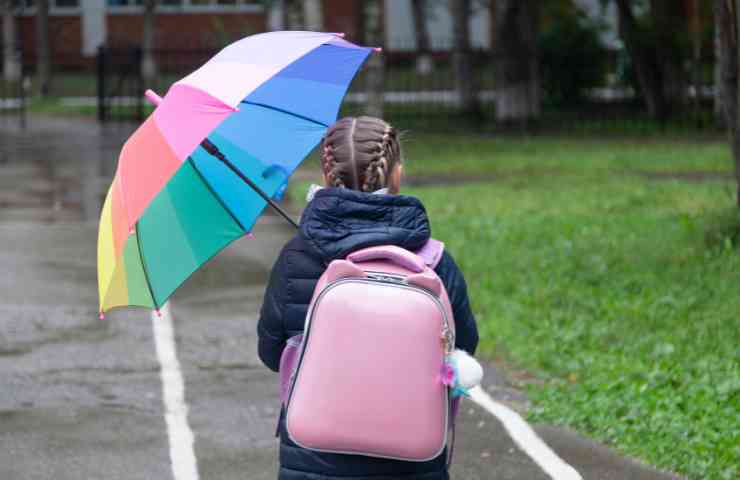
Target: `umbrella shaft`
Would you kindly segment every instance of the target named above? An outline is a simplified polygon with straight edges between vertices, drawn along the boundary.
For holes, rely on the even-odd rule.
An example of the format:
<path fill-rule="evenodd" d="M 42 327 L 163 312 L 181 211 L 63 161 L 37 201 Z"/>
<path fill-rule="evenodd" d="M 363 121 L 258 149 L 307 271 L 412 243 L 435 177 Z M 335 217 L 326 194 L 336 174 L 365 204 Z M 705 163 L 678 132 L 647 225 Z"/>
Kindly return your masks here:
<path fill-rule="evenodd" d="M 298 224 L 256 184 L 252 180 L 247 177 L 230 161 L 223 154 L 207 137 L 200 145 L 210 154 L 222 162 L 243 181 L 249 186 L 273 208 L 278 213 L 294 227 L 297 229 L 299 228 Z"/>

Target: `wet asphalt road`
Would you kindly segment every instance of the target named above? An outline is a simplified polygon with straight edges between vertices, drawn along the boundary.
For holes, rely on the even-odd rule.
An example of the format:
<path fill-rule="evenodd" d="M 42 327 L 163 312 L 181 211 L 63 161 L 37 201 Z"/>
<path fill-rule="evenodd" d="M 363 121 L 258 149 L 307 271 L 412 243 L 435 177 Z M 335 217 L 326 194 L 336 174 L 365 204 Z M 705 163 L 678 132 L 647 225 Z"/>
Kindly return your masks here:
<path fill-rule="evenodd" d="M 159 369 L 149 314 L 144 309 L 110 313 L 103 322 L 97 318 L 96 254 L 97 220 L 100 201 L 114 170 L 117 151 L 129 131 L 125 127 L 102 130 L 95 124 L 81 121 L 30 119 L 31 131 L 24 134 L 0 126 L 0 373 L 0 480 L 172 479 Z M 275 479 L 277 450 L 274 432 L 278 403 L 276 376 L 261 365 L 257 357 L 255 327 L 265 281 L 278 250 L 291 233 L 280 220 L 267 215 L 255 230 L 256 239 L 237 241 L 192 278 L 175 294 L 172 304 L 177 351 L 183 371 L 190 426 L 194 432 L 199 475 L 204 479 Z M 468 402 L 462 411 L 452 478 L 533 480 L 548 479 L 539 467 L 517 448 L 498 421 Z M 621 458 L 604 448 L 561 429 L 544 426 L 536 428 L 543 438 L 587 479 L 674 479 Z M 522 410 L 527 398 L 507 385 L 502 375 L 489 367 L 484 385 L 496 399 Z"/>

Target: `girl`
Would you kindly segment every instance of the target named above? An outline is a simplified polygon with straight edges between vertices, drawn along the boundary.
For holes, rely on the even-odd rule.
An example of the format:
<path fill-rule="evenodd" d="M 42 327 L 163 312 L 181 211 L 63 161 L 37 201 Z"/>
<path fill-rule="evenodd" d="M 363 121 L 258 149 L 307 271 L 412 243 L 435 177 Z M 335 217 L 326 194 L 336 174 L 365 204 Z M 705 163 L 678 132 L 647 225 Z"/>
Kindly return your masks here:
<path fill-rule="evenodd" d="M 299 232 L 283 249 L 272 271 L 265 295 L 258 326 L 260 359 L 272 370 L 278 371 L 281 355 L 288 338 L 302 333 L 308 306 L 316 284 L 329 262 L 364 247 L 393 244 L 411 251 L 419 250 L 430 239 L 430 226 L 423 204 L 414 197 L 399 195 L 402 173 L 401 151 L 396 130 L 383 120 L 370 117 L 348 117 L 338 121 L 329 128 L 319 147 L 325 187 L 314 194 L 302 215 Z M 300 448 L 287 435 L 282 414 L 279 429 L 281 441 L 279 480 L 386 480 L 391 479 L 414 480 L 444 480 L 449 478 L 445 452 L 435 459 L 427 462 L 408 462 L 359 456 L 321 453 Z M 452 305 L 456 329 L 456 347 L 473 354 L 478 342 L 477 328 L 470 308 L 464 278 L 449 253 L 445 252 L 435 271 L 444 283 Z"/>

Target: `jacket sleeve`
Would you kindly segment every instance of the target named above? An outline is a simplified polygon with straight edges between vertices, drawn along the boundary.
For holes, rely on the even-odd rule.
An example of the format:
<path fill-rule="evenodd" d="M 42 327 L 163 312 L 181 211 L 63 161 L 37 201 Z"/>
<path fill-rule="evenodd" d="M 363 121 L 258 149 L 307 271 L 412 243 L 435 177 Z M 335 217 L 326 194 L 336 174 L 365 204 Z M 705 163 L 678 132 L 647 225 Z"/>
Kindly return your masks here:
<path fill-rule="evenodd" d="M 449 253 L 445 251 L 440 262 L 435 270 L 444 284 L 448 294 L 453 312 L 455 324 L 456 336 L 455 347 L 464 350 L 473 355 L 477 347 L 479 339 L 477 327 L 475 318 L 471 310 L 467 290 L 467 286 L 462 273 Z"/>
<path fill-rule="evenodd" d="M 285 286 L 285 251 L 282 251 L 271 272 L 270 277 L 264 296 L 257 329 L 258 337 L 258 353 L 261 360 L 267 367 L 276 372 L 279 370 L 280 360 L 287 338 L 284 326 L 284 302 L 283 298 Z"/>

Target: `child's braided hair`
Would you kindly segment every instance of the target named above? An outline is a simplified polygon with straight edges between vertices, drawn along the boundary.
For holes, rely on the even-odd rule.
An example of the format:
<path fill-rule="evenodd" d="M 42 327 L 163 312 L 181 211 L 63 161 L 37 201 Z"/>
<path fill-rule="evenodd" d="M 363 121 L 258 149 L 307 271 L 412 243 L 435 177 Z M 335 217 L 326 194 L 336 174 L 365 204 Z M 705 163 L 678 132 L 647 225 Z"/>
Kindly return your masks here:
<path fill-rule="evenodd" d="M 401 162 L 400 146 L 396 129 L 381 119 L 365 116 L 358 117 L 346 117 L 339 120 L 330 127 L 321 142 L 320 151 L 322 169 L 328 181 L 329 186 L 347 188 L 364 192 L 371 192 L 388 187 L 388 180 L 396 165 Z"/>

